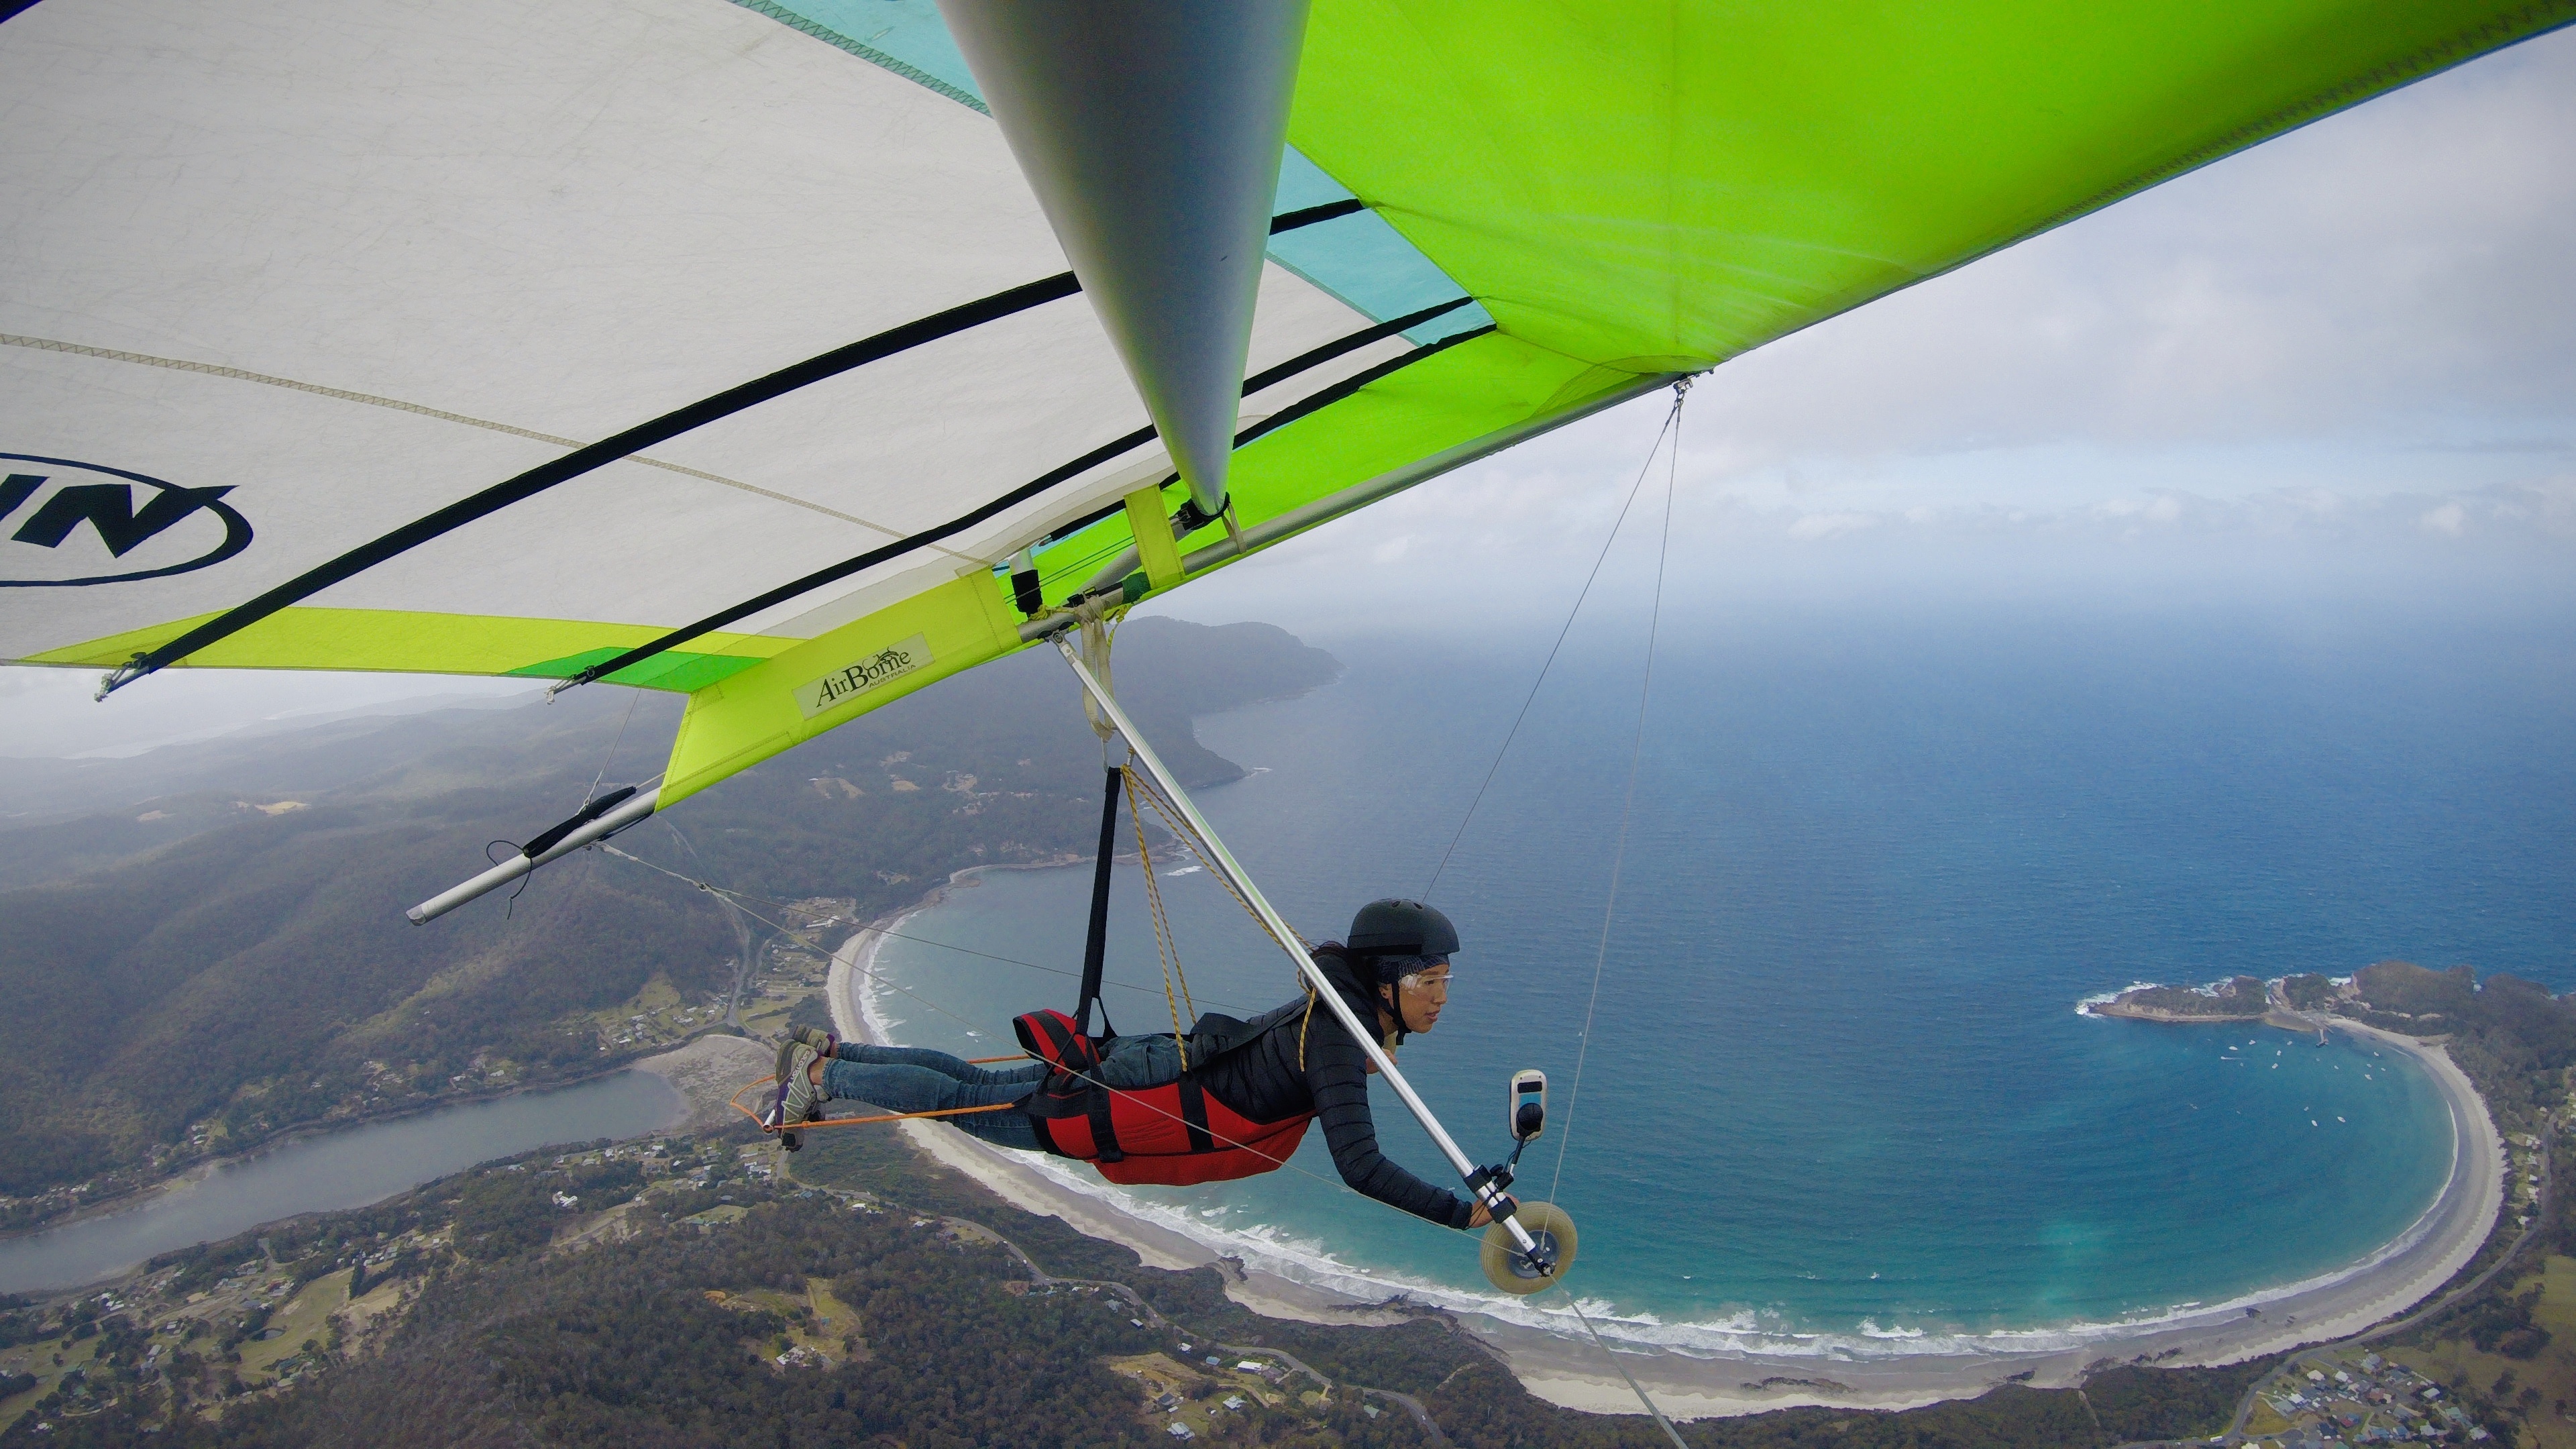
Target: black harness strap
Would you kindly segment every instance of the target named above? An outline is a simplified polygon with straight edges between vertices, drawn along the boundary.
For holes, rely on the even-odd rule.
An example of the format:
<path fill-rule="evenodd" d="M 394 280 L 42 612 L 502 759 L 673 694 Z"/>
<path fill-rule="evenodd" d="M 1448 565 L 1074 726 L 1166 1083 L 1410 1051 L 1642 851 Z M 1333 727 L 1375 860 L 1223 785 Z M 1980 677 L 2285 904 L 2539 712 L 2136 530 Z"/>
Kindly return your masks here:
<path fill-rule="evenodd" d="M 1124 1160 L 1125 1154 L 1119 1144 L 1112 1114 L 1115 1094 L 1094 1084 L 1088 1095 L 1088 1118 L 1094 1150 L 1094 1160 L 1100 1162 L 1117 1162 Z"/>
<path fill-rule="evenodd" d="M 1079 1031 L 1089 1035 L 1091 1007 L 1099 1002 L 1104 970 L 1107 923 L 1112 881 L 1112 862 L 1118 813 L 1124 779 L 1123 771 L 1114 766 L 1107 768 L 1084 960 L 1078 998 L 1073 1016 Z M 1103 1036 L 1116 1035 L 1106 1015 L 1105 1003 L 1101 1003 Z"/>
<path fill-rule="evenodd" d="M 1195 1076 L 1185 1074 L 1178 1082 L 1181 1116 L 1188 1134 L 1189 1151 L 1193 1154 L 1202 1154 L 1214 1151 L 1217 1143 L 1209 1129 L 1205 1092 Z"/>

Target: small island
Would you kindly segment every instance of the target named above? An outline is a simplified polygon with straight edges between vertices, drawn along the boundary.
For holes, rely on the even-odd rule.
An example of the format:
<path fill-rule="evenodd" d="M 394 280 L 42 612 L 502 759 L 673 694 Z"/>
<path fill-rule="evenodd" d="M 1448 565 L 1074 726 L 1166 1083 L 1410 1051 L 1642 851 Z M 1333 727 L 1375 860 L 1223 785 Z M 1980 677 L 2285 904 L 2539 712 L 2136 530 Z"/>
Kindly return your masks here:
<path fill-rule="evenodd" d="M 2293 974 L 2270 982 L 2240 974 L 2201 986 L 2139 984 L 2109 996 L 2079 1003 L 2078 1012 L 2095 1016 L 2175 1023 L 2261 1022 L 2293 1031 L 2322 1031 L 2322 1016 L 2340 1016 L 2363 1020 L 2383 1016 L 2377 1024 L 2387 1029 L 2412 1029 L 2417 1017 L 2373 1005 L 2362 984 L 2364 976 L 2379 972 L 2383 996 L 2401 993 L 2413 980 L 2407 973 L 2434 975 L 2410 964 L 2391 962 L 2369 968 L 2351 978 L 2331 978 L 2315 973 Z"/>
<path fill-rule="evenodd" d="M 2160 1021 L 2220 1022 L 2261 1020 L 2275 1007 L 2268 986 L 2259 978 L 2239 975 L 2205 986 L 2143 985 L 2132 987 L 2105 1001 L 2085 1002 L 2081 1009 L 2093 1015 Z"/>

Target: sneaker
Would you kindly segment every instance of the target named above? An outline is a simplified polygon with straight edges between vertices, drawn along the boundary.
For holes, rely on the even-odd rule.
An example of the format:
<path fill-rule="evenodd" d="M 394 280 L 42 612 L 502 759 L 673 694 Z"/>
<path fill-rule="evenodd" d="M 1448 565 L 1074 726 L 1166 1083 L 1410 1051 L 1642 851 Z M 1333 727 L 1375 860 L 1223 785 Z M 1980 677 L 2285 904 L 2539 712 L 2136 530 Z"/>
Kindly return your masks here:
<path fill-rule="evenodd" d="M 827 1060 L 836 1058 L 839 1041 L 836 1035 L 828 1029 L 816 1027 L 798 1027 L 791 1034 L 791 1040 L 810 1046 L 821 1057 Z"/>
<path fill-rule="evenodd" d="M 775 1130 L 789 1128 L 813 1119 L 826 1095 L 808 1078 L 808 1069 L 821 1055 L 804 1042 L 792 1038 L 781 1045 L 777 1062 L 778 1089 L 772 1113 L 766 1125 Z"/>

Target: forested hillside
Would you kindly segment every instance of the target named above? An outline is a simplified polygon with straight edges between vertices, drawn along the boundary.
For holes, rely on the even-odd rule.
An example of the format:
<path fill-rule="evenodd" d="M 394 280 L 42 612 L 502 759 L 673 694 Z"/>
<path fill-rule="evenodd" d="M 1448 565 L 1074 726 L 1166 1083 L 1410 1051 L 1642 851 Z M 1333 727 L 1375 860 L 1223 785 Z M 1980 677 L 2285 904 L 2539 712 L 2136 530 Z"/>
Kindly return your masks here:
<path fill-rule="evenodd" d="M 1644 1416 L 1578 1414 L 1533 1398 L 1476 1339 L 1436 1312 L 1390 1327 L 1360 1328 L 1260 1319 L 1226 1298 L 1221 1268 L 1164 1272 L 1062 1223 L 1020 1212 L 917 1156 L 890 1129 L 819 1134 L 786 1183 L 765 1176 L 778 1153 L 731 1137 L 532 1156 L 463 1173 L 366 1210 L 310 1217 L 162 1258 L 107 1296 L 20 1311 L 3 1324 L 66 1355 L 42 1391 L 22 1390 L 0 1444 L 271 1449 L 783 1444 L 1104 1446 L 1170 1442 L 1175 1420 L 1220 1443 L 1324 1449 L 1395 1449 L 1432 1442 L 1390 1392 L 1413 1397 L 1460 1449 L 1646 1449 L 1665 1441 Z M 2220 1427 L 2263 1364 L 2216 1370 L 2105 1369 L 2077 1392 L 2007 1386 L 1976 1400 L 1896 1413 L 1801 1409 L 1683 1426 L 1693 1449 L 2032 1449 L 2166 1438 Z M 1232 1365 L 1292 1355 L 1330 1385 L 1296 1372 L 1247 1376 Z"/>
<path fill-rule="evenodd" d="M 161 751 L 129 764 L 68 766 L 29 800 L 114 802 L 0 829 L 0 872 L 21 882 L 0 900 L 0 1228 L 24 1224 L 285 1130 L 597 1071 L 623 1055 L 585 1019 L 660 979 L 686 998 L 728 991 L 742 944 L 711 896 L 595 852 L 549 866 L 514 903 L 495 897 L 420 929 L 401 910 L 482 868 L 487 843 L 523 840 L 574 810 L 605 762 L 610 785 L 657 772 L 678 718 L 678 701 L 597 687 L 517 709 L 462 711 Z M 909 902 L 955 869 L 1089 851 L 1101 758 L 1060 660 L 1034 651 L 939 684 L 722 784 L 619 840 L 636 854 L 764 897 L 853 899 L 868 914 Z M 1276 628 L 1141 619 L 1122 629 L 1118 680 L 1144 728 L 1194 783 L 1241 772 L 1193 742 L 1190 717 L 1327 683 L 1339 666 Z M 118 768 L 158 794 L 119 791 Z M 11 761 L 11 777 L 32 783 L 43 769 Z"/>
<path fill-rule="evenodd" d="M 2509 1132 L 2545 1130 L 2543 1115 L 2565 1104 L 2568 1095 L 2567 1068 L 2576 1065 L 2576 998 L 2560 999 L 2538 984 L 2503 973 L 2489 973 L 2482 979 L 2466 964 L 2438 972 L 2404 961 L 2385 961 L 2360 969 L 2335 1006 L 2346 1014 L 2373 1025 L 2410 1034 L 2445 1037 L 2447 1051 L 2476 1085 L 2501 1129 Z"/>

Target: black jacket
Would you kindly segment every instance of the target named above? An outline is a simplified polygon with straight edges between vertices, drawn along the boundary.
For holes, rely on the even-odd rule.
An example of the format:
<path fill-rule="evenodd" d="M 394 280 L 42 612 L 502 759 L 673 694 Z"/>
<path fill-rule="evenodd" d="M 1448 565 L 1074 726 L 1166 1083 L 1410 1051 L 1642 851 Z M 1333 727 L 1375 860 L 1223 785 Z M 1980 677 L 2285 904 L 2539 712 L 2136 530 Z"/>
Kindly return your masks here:
<path fill-rule="evenodd" d="M 1322 1126 L 1334 1163 L 1345 1183 L 1361 1194 L 1444 1226 L 1466 1229 L 1472 1212 L 1470 1203 L 1409 1173 L 1380 1153 L 1369 1108 L 1366 1055 L 1320 999 L 1310 1013 L 1303 995 L 1246 1023 L 1212 1014 L 1194 1026 L 1189 1057 L 1195 1065 L 1189 1074 L 1208 1093 L 1253 1122 L 1272 1122 L 1312 1110 Z M 1377 1010 L 1337 943 L 1327 943 L 1313 953 L 1361 1022 L 1374 1022 Z"/>

